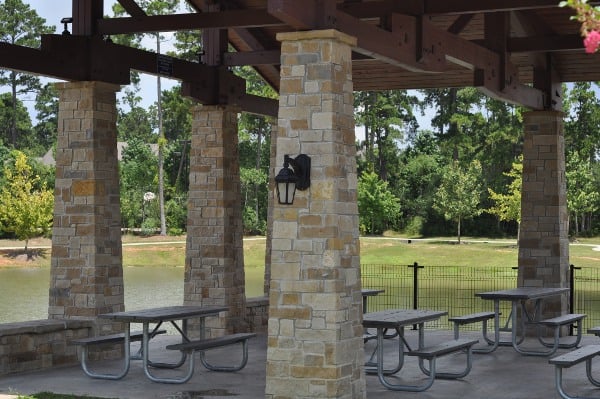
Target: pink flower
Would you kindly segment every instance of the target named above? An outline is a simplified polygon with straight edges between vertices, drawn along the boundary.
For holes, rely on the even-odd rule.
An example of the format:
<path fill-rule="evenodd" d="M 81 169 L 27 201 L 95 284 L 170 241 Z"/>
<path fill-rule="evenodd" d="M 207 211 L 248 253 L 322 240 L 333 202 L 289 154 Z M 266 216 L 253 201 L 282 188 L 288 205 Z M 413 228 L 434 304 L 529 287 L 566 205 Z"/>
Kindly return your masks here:
<path fill-rule="evenodd" d="M 599 45 L 600 45 L 600 32 L 596 31 L 597 30 L 593 30 L 589 32 L 588 33 L 584 40 L 584 44 L 586 53 L 593 53 L 597 50 Z"/>

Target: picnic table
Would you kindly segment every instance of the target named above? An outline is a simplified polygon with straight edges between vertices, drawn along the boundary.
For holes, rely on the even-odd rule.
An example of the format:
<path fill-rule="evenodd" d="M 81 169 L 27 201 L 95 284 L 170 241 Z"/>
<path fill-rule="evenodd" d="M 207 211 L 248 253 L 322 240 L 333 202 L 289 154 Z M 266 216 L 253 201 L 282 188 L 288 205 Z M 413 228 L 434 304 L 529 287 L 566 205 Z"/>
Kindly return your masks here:
<path fill-rule="evenodd" d="M 128 371 L 131 357 L 129 348 L 131 329 L 130 325 L 136 323 L 142 323 L 142 342 L 141 346 L 143 367 L 145 375 L 152 381 L 166 383 L 179 383 L 187 381 L 193 372 L 193 366 L 190 374 L 182 378 L 164 378 L 155 376 L 150 372 L 149 367 L 162 368 L 177 368 L 184 364 L 187 354 L 183 351 L 180 361 L 175 363 L 159 363 L 150 361 L 149 344 L 150 339 L 163 323 L 168 322 L 172 324 L 181 336 L 183 342 L 189 342 L 188 331 L 188 320 L 195 318 L 200 320 L 199 334 L 202 339 L 204 335 L 204 318 L 212 316 L 217 316 L 220 312 L 227 311 L 228 307 L 220 306 L 171 306 L 120 312 L 102 314 L 97 317 L 125 323 L 124 344 L 125 342 L 124 371 L 120 377 L 124 377 Z M 151 331 L 150 324 L 156 324 Z M 94 378 L 102 378 L 101 375 Z"/>
<path fill-rule="evenodd" d="M 570 290 L 566 287 L 520 287 L 511 289 L 476 293 L 475 295 L 485 300 L 494 300 L 495 323 L 493 340 L 484 337 L 492 346 L 491 350 L 495 350 L 500 345 L 512 345 L 515 350 L 523 355 L 540 356 L 547 356 L 552 354 L 559 348 L 570 348 L 576 346 L 581 338 L 581 328 L 578 328 L 578 339 L 574 344 L 559 344 L 559 328 L 564 325 L 579 322 L 585 315 L 578 314 L 564 315 L 556 318 L 542 319 L 543 307 L 544 300 L 565 294 Z M 500 341 L 500 301 L 511 301 L 511 312 L 504 330 L 510 331 L 511 335 L 510 341 Z M 523 348 L 521 344 L 525 340 L 526 325 L 536 325 L 536 334 L 539 341 L 546 347 L 551 349 L 533 350 Z M 542 326 L 550 327 L 555 329 L 555 335 L 552 343 L 546 343 L 542 338 L 543 331 Z M 533 310 L 527 308 L 527 303 L 533 301 Z M 521 319 L 519 324 L 518 315 L 519 309 L 521 313 Z"/>
<path fill-rule="evenodd" d="M 471 370 L 471 347 L 477 340 L 455 340 L 428 347 L 425 346 L 425 331 L 424 326 L 426 322 L 434 321 L 448 314 L 444 311 L 405 309 L 392 309 L 382 311 L 363 314 L 363 327 L 377 329 L 376 363 L 366 362 L 366 373 L 376 373 L 382 385 L 391 390 L 419 392 L 428 389 L 433 383 L 436 377 L 453 379 L 464 377 Z M 391 383 L 386 377 L 400 371 L 404 364 L 404 355 L 417 356 L 419 360 L 419 367 L 429 378 L 425 383 L 416 385 Z M 436 369 L 436 358 L 453 352 L 461 351 L 467 349 L 467 366 L 464 371 L 456 373 L 439 373 Z M 389 329 L 394 329 L 399 340 L 398 345 L 398 359 L 396 365 L 389 369 L 384 369 L 384 344 L 385 332 Z M 404 327 L 417 325 L 418 335 L 418 348 L 413 350 L 408 344 L 404 336 Z M 429 360 L 429 368 L 424 366 L 423 359 Z"/>

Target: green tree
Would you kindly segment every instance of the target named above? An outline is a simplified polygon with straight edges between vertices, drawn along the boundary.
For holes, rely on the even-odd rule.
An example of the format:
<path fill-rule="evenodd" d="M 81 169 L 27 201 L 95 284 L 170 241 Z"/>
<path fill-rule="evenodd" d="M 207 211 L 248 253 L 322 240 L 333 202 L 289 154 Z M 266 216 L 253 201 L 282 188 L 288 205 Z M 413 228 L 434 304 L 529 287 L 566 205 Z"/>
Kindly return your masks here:
<path fill-rule="evenodd" d="M 461 242 L 461 222 L 466 219 L 472 218 L 479 215 L 484 211 L 479 207 L 483 190 L 483 186 L 481 182 L 482 169 L 480 162 L 475 160 L 470 163 L 468 169 L 463 169 L 456 160 L 444 170 L 440 186 L 436 192 L 433 207 L 444 216 L 446 220 L 451 220 L 457 223 L 458 244 Z"/>
<path fill-rule="evenodd" d="M 565 122 L 565 136 L 566 150 L 567 154 L 577 152 L 579 157 L 584 161 L 591 162 L 598 162 L 598 157 L 600 154 L 600 99 L 598 98 L 594 89 L 595 84 L 588 82 L 579 82 L 573 84 L 571 90 L 566 90 L 566 95 L 565 108 L 568 115 Z"/>
<path fill-rule="evenodd" d="M 371 234 L 380 234 L 390 227 L 394 227 L 397 220 L 401 214 L 400 203 L 399 199 L 393 195 L 388 186 L 387 182 L 383 181 L 373 172 L 363 172 L 358 182 L 358 188 L 357 192 L 358 198 L 358 204 L 360 219 L 360 225 L 362 233 Z"/>
<path fill-rule="evenodd" d="M 272 118 L 248 113 L 242 113 L 238 121 L 239 131 L 238 135 L 239 141 L 240 167 L 241 181 L 243 192 L 243 202 L 244 228 L 249 232 L 265 234 L 266 226 L 268 195 L 268 177 L 269 169 L 270 137 L 273 124 Z M 234 74 L 245 79 L 247 93 L 269 98 L 277 98 L 277 93 L 250 67 L 234 68 Z"/>
<path fill-rule="evenodd" d="M 37 93 L 35 107 L 37 114 L 36 118 L 38 122 L 34 128 L 34 133 L 33 140 L 42 149 L 40 153 L 44 153 L 55 144 L 57 135 L 58 113 L 58 94 L 53 83 L 48 83 Z"/>
<path fill-rule="evenodd" d="M 156 136 L 153 132 L 153 128 L 155 124 L 155 120 L 153 114 L 141 106 L 141 98 L 135 90 L 127 89 L 121 101 L 125 105 L 118 108 L 117 125 L 118 139 L 121 141 L 129 141 L 133 139 L 138 139 L 148 143 L 152 143 L 156 142 Z"/>
<path fill-rule="evenodd" d="M 14 233 L 17 238 L 25 241 L 25 250 L 26 252 L 29 239 L 44 235 L 50 232 L 52 226 L 54 197 L 52 191 L 47 189 L 44 183 L 38 190 L 35 187 L 40 178 L 32 173 L 32 167 L 28 164 L 26 154 L 15 150 L 13 154 L 15 160 L 14 165 L 7 164 L 4 169 L 5 183 L 0 192 L 0 225 L 3 231 Z"/>
<path fill-rule="evenodd" d="M 179 140 L 189 140 L 191 136 L 192 117 L 190 110 L 193 104 L 191 100 L 181 96 L 181 87 L 177 85 L 168 90 L 162 91 L 163 126 L 165 138 L 170 142 L 176 142 Z"/>
<path fill-rule="evenodd" d="M 14 145 L 11 138 L 14 132 L 16 132 L 16 136 L 20 138 L 29 134 L 32 130 L 32 126 L 29 114 L 26 108 L 17 97 L 16 101 L 10 93 L 0 94 L 0 139 L 8 145 L 12 145 L 14 149 Z"/>
<path fill-rule="evenodd" d="M 256 187 L 266 187 L 268 180 L 268 175 L 262 170 L 254 168 L 248 168 L 240 167 L 241 190 L 242 194 L 244 227 L 245 232 L 249 234 L 265 234 L 266 230 L 266 220 L 265 215 L 259 215 L 260 209 L 258 205 L 259 200 L 256 194 Z"/>
<path fill-rule="evenodd" d="M 506 194 L 496 193 L 493 189 L 488 188 L 490 199 L 494 202 L 494 206 L 490 207 L 487 212 L 497 216 L 502 221 L 516 221 L 519 225 L 521 221 L 521 199 L 522 177 L 523 164 L 522 163 L 522 157 L 520 157 L 519 162 L 513 163 L 510 171 L 502 173 L 511 179 L 510 183 L 506 187 Z"/>
<path fill-rule="evenodd" d="M 474 143 L 477 143 L 476 135 L 484 131 L 485 119 L 481 113 L 481 108 L 484 95 L 476 89 L 468 87 L 469 88 L 431 89 L 422 91 L 425 97 L 422 104 L 432 107 L 437 111 L 431 121 L 436 136 L 439 140 L 439 146 L 441 151 L 445 156 L 454 160 L 467 159 L 472 159 Z"/>
<path fill-rule="evenodd" d="M 586 213 L 591 214 L 597 210 L 599 205 L 600 195 L 598 185 L 594 178 L 592 166 L 587 160 L 582 160 L 579 156 L 577 152 L 573 152 L 570 156 L 566 166 L 567 194 L 568 208 L 572 216 L 570 219 L 575 221 L 571 224 L 574 229 L 575 236 L 586 229 L 585 218 Z"/>
<path fill-rule="evenodd" d="M 417 123 L 413 111 L 414 106 L 419 102 L 415 96 L 409 95 L 406 90 L 389 90 L 374 92 L 359 92 L 354 95 L 354 106 L 356 110 L 356 123 L 365 126 L 365 141 L 361 144 L 364 150 L 367 165 L 362 170 L 375 170 L 381 180 L 388 181 L 397 174 L 398 165 L 397 161 L 399 146 L 410 133 L 416 129 Z"/>
<path fill-rule="evenodd" d="M 121 190 L 121 209 L 123 225 L 130 228 L 141 227 L 143 223 L 148 226 L 155 228 L 159 226 L 159 215 L 155 211 L 152 200 L 144 199 L 144 194 L 148 192 L 156 194 L 157 188 L 157 161 L 156 157 L 152 152 L 149 145 L 141 140 L 133 138 L 129 141 L 127 146 L 123 151 L 122 159 L 119 170 L 120 174 Z"/>
<path fill-rule="evenodd" d="M 40 17 L 28 4 L 24 4 L 21 0 L 4 0 L 0 5 L 0 42 L 35 48 L 40 47 L 40 35 L 54 32 L 56 27 L 45 25 L 45 19 Z M 40 89 L 40 80 L 35 76 L 14 71 L 0 70 L 0 86 L 9 85 L 11 92 L 13 114 L 9 126 L 10 135 L 8 138 L 13 147 L 17 146 L 18 137 L 19 131 L 17 125 L 17 99 L 19 95 L 26 93 L 35 92 Z"/>

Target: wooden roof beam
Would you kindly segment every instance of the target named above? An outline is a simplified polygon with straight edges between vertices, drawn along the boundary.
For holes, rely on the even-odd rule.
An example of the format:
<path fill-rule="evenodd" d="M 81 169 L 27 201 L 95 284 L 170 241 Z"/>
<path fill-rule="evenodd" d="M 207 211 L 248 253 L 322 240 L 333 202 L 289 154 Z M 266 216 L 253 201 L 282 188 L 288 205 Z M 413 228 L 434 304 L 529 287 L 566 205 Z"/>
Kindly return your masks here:
<path fill-rule="evenodd" d="M 248 66 L 265 65 L 279 65 L 281 53 L 279 50 L 265 50 L 261 51 L 251 51 L 233 52 L 223 53 L 223 65 L 232 66 L 243 66 L 250 65 Z"/>
<path fill-rule="evenodd" d="M 95 22 L 103 17 L 103 0 L 72 0 L 72 16 L 73 20 L 72 25 L 72 35 L 83 35 L 87 36 L 96 34 L 96 26 Z"/>
<path fill-rule="evenodd" d="M 534 109 L 544 109 L 544 94 L 539 90 L 519 83 L 516 69 L 504 61 L 498 53 L 449 33 L 434 26 L 423 18 L 423 48 L 434 48 L 436 52 L 444 54 L 447 61 L 463 67 L 473 71 L 473 86 L 478 87 L 481 91 L 490 96 L 510 103 L 522 105 Z"/>
<path fill-rule="evenodd" d="M 254 114 L 261 115 L 269 116 L 274 118 L 278 118 L 279 105 L 279 101 L 274 99 L 259 96 L 248 94 L 244 94 L 237 99 L 237 104 L 246 112 Z"/>
<path fill-rule="evenodd" d="M 123 7 L 126 12 L 133 17 L 137 17 L 139 18 L 144 17 L 147 15 L 145 11 L 133 0 L 118 0 L 119 4 Z"/>
<path fill-rule="evenodd" d="M 470 22 L 474 16 L 474 14 L 462 14 L 457 18 L 447 30 L 450 33 L 454 34 L 458 34 L 464 30 L 464 29 Z"/>
<path fill-rule="evenodd" d="M 335 0 L 306 0 L 302 1 L 290 0 L 268 0 L 268 5 L 267 7 L 268 13 L 295 29 L 321 29 L 331 27 L 335 23 L 336 15 L 336 4 Z"/>
<path fill-rule="evenodd" d="M 97 29 L 99 34 L 109 35 L 145 32 L 158 32 L 173 31 L 191 29 L 205 29 L 209 28 L 222 29 L 241 27 L 254 27 L 277 26 L 283 25 L 281 21 L 265 12 L 260 10 L 229 10 L 217 12 L 163 15 L 140 17 L 133 17 L 102 19 L 97 20 Z"/>
<path fill-rule="evenodd" d="M 339 10 L 362 19 L 374 18 L 378 18 L 391 13 L 401 13 L 415 16 L 443 14 L 470 14 L 488 12 L 507 11 L 524 10 L 546 8 L 557 8 L 559 3 L 555 0 L 488 0 L 484 1 L 462 0 L 407 0 L 403 1 L 389 0 L 381 0 L 379 1 L 374 1 L 351 3 L 343 3 L 337 6 Z"/>
<path fill-rule="evenodd" d="M 455 14 L 472 13 L 495 12 L 547 8 L 557 8 L 559 3 L 554 0 L 488 0 L 484 1 L 462 0 L 426 0 L 424 13 L 429 15 L 442 14 Z"/>
<path fill-rule="evenodd" d="M 393 14 L 390 20 L 392 32 L 386 31 L 376 26 L 362 21 L 342 12 L 337 12 L 335 28 L 357 38 L 357 46 L 353 48 L 354 52 L 378 59 L 414 72 L 443 72 L 446 67 L 443 54 L 433 51 L 425 53 L 421 51 L 426 46 L 420 46 L 420 27 L 418 19 L 407 15 Z"/>
<path fill-rule="evenodd" d="M 267 45 L 266 45 L 248 29 L 242 28 L 236 28 L 232 30 L 249 48 L 253 49 L 253 51 L 257 52 L 267 51 Z M 280 60 L 274 65 L 265 65 L 257 64 L 256 70 L 263 78 L 267 83 L 277 91 L 279 87 L 279 69 L 276 65 L 280 65 Z M 264 71 L 278 77 L 275 81 L 271 81 L 265 78 L 265 75 L 260 72 Z"/>
<path fill-rule="evenodd" d="M 529 53 L 534 52 L 550 52 L 583 50 L 584 46 L 582 37 L 578 34 L 571 34 L 569 35 L 560 35 L 538 36 L 515 38 L 509 38 L 507 41 L 507 50 L 511 53 L 520 53 L 525 52 Z"/>
<path fill-rule="evenodd" d="M 59 79 L 76 80 L 83 77 L 75 64 L 76 60 L 74 58 L 61 60 L 46 52 L 38 49 L 0 42 L 0 58 L 2 61 L 2 68 L 38 75 L 42 75 Z"/>

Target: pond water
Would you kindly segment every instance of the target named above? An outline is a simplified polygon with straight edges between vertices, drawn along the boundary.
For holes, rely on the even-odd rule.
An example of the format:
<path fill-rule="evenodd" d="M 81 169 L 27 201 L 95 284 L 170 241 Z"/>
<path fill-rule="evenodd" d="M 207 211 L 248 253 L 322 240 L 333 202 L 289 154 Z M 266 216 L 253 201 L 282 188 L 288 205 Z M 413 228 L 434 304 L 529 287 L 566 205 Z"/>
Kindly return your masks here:
<path fill-rule="evenodd" d="M 0 272 L 0 323 L 14 322 L 41 319 L 47 319 L 50 268 L 2 268 Z M 183 283 L 184 267 L 124 267 L 125 307 L 129 310 L 160 306 L 181 305 L 183 301 Z M 247 287 L 247 297 L 257 296 L 263 286 L 253 288 Z"/>

